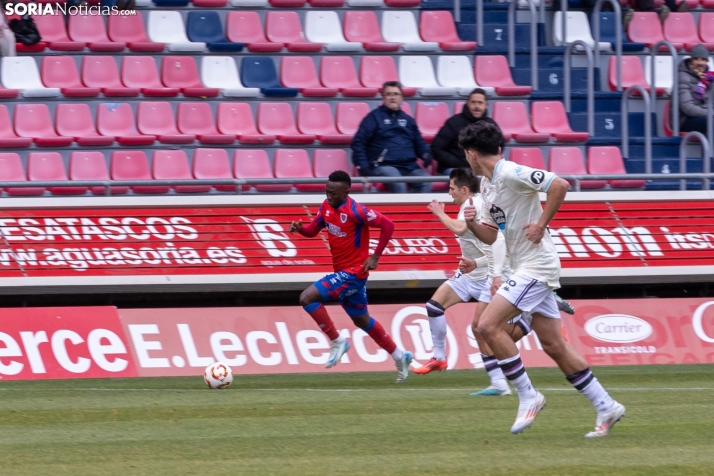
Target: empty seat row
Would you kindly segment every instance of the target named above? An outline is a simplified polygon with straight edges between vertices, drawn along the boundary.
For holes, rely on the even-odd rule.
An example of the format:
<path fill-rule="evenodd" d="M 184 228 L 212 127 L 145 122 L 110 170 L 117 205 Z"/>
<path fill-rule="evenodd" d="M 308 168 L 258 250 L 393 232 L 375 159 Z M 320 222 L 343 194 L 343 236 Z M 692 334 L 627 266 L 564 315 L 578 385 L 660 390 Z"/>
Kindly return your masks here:
<path fill-rule="evenodd" d="M 631 41 L 645 44 L 650 48 L 660 41 L 666 40 L 670 42 L 679 50 L 683 49 L 690 50 L 697 44 L 703 43 L 710 50 L 714 50 L 714 12 L 704 12 L 699 14 L 699 20 L 698 29 L 692 13 L 684 12 L 670 13 L 664 23 L 660 23 L 657 12 L 635 12 L 627 31 Z"/>
<path fill-rule="evenodd" d="M 297 8 L 304 7 L 307 3 L 312 7 L 321 7 L 334 8 L 343 7 L 345 4 L 351 7 L 417 7 L 421 5 L 421 0 L 191 0 L 190 3 L 198 7 L 223 7 L 229 4 L 234 7 L 245 8 L 265 7 L 290 8 Z M 157 6 L 168 6 L 173 7 L 188 6 L 189 0 L 154 0 L 153 4 Z"/>

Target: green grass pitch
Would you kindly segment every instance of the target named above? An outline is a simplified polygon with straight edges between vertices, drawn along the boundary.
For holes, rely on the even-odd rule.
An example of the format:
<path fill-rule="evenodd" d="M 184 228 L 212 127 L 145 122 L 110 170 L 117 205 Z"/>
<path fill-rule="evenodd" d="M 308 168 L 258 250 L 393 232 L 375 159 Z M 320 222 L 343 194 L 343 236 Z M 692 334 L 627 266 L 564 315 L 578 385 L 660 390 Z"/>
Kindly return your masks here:
<path fill-rule="evenodd" d="M 453 371 L 425 376 L 411 375 L 404 385 L 394 385 L 395 373 L 325 373 L 297 375 L 237 376 L 229 390 L 213 391 L 205 388 L 201 378 L 173 378 L 13 382 L 0 382 L 0 474 L 5 475 L 328 475 L 481 475 L 500 474 L 577 475 L 714 475 L 714 365 L 595 368 L 595 373 L 614 397 L 627 406 L 627 414 L 606 439 L 587 440 L 582 436 L 594 427 L 595 411 L 586 399 L 575 392 L 556 369 L 530 369 L 533 383 L 545 394 L 548 404 L 531 428 L 519 436 L 508 433 L 517 410 L 517 397 L 470 397 L 468 393 L 487 384 L 484 371 Z"/>

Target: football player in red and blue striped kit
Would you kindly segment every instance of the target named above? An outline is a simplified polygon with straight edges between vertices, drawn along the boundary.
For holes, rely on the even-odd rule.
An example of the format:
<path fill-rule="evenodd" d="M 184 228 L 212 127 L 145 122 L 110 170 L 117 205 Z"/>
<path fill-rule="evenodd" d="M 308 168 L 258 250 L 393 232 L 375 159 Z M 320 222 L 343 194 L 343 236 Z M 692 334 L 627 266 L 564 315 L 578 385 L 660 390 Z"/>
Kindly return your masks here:
<path fill-rule="evenodd" d="M 398 372 L 397 383 L 402 383 L 406 380 L 413 356 L 411 352 L 398 348 L 379 322 L 369 315 L 366 288 L 369 271 L 377 268 L 379 259 L 394 231 L 394 223 L 383 215 L 353 200 L 349 195 L 351 179 L 348 173 L 340 170 L 330 174 L 326 186 L 326 199 L 321 206 L 317 215 L 309 224 L 304 225 L 301 220 L 292 222 L 289 231 L 296 232 L 306 237 L 316 237 L 322 229 L 327 229 L 330 251 L 332 256 L 334 273 L 326 276 L 308 287 L 300 294 L 300 303 L 332 342 L 329 356 L 325 368 L 331 368 L 337 364 L 350 347 L 349 342 L 338 333 L 322 302 L 327 301 L 339 301 L 356 326 L 365 331 L 376 343 L 394 358 Z M 380 228 L 380 234 L 378 244 L 373 254 L 369 255 L 369 226 Z"/>

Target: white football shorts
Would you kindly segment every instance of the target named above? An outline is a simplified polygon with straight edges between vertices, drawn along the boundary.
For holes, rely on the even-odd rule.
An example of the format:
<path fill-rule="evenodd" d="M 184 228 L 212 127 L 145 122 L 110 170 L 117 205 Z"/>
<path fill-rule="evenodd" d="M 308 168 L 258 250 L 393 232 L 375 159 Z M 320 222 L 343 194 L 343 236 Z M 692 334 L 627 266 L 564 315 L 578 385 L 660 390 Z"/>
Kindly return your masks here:
<path fill-rule="evenodd" d="M 549 318 L 558 319 L 561 317 L 552 289 L 545 283 L 529 277 L 516 273 L 504 280 L 497 293 L 505 298 L 524 313 L 532 314 L 537 313 Z"/>

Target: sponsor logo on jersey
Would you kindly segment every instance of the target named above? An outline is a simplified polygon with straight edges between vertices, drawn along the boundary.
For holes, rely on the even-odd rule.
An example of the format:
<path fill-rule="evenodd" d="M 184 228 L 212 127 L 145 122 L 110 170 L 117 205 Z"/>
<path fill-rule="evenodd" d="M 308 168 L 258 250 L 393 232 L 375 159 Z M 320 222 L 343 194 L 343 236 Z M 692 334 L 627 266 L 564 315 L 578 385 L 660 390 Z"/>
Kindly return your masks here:
<path fill-rule="evenodd" d="M 530 177 L 530 180 L 535 184 L 541 184 L 544 180 L 545 176 L 545 172 L 540 170 L 537 170 L 533 171 Z"/>
<path fill-rule="evenodd" d="M 650 336 L 653 332 L 653 326 L 646 321 L 640 318 L 623 314 L 606 314 L 591 319 L 587 321 L 584 327 L 586 332 L 592 337 L 603 342 L 622 343 L 631 343 L 643 340 Z"/>
<path fill-rule="evenodd" d="M 501 231 L 506 229 L 506 219 L 504 211 L 498 207 L 494 203 L 489 211 L 492 218 Z"/>
<path fill-rule="evenodd" d="M 326 223 L 326 226 L 329 233 L 335 236 L 340 237 L 345 237 L 346 233 L 341 231 L 340 227 L 331 223 Z"/>

